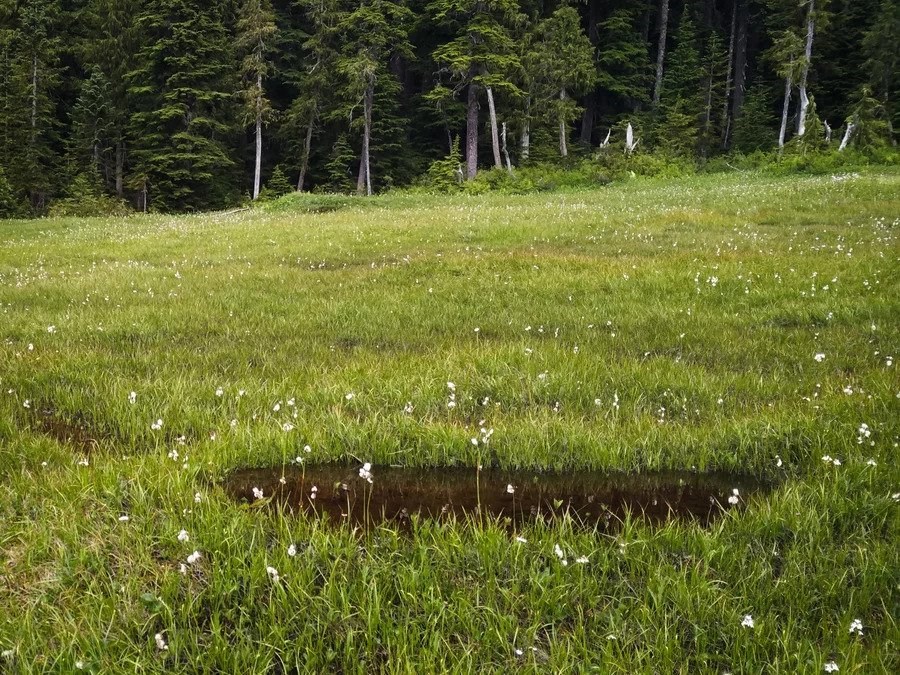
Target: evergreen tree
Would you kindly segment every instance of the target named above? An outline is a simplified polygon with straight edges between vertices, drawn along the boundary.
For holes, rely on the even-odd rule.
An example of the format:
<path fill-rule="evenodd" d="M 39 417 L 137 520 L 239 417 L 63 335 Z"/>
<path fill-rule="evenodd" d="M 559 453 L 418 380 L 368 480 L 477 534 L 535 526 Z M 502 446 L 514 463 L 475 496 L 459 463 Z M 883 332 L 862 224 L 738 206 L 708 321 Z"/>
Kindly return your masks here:
<path fill-rule="evenodd" d="M 900 63 L 900 0 L 882 0 L 871 27 L 864 35 L 862 42 L 863 52 L 866 58 L 864 69 L 873 95 L 882 102 L 890 129 L 891 136 L 900 124 L 900 106 L 897 101 L 900 97 L 900 79 L 897 74 Z"/>
<path fill-rule="evenodd" d="M 345 39 L 345 47 L 340 62 L 340 69 L 349 82 L 351 96 L 362 103 L 362 145 L 358 174 L 357 193 L 369 195 L 373 194 L 372 183 L 371 150 L 373 117 L 377 81 L 392 77 L 386 68 L 386 60 L 392 57 L 401 56 L 412 57 L 412 51 L 408 38 L 412 15 L 408 8 L 391 0 L 361 0 L 354 10 L 348 13 L 340 25 Z"/>
<path fill-rule="evenodd" d="M 648 91 L 652 75 L 647 45 L 635 28 L 639 8 L 632 5 L 615 9 L 608 19 L 601 23 L 601 38 L 597 62 L 599 67 L 598 82 L 602 88 L 620 99 L 621 106 L 633 112 L 639 105 L 649 102 Z"/>
<path fill-rule="evenodd" d="M 733 131 L 731 137 L 733 149 L 739 152 L 746 153 L 767 149 L 772 146 L 771 136 L 773 121 L 771 114 L 771 107 L 766 88 L 759 86 L 753 86 L 747 91 L 742 115 L 735 119 Z"/>
<path fill-rule="evenodd" d="M 696 28 L 691 15 L 691 7 L 687 4 L 682 14 L 676 34 L 675 47 L 671 52 L 663 82 L 660 106 L 661 121 L 655 135 L 661 148 L 674 155 L 693 156 L 697 149 L 700 123 L 704 109 L 703 86 L 703 76 Z"/>
<path fill-rule="evenodd" d="M 272 46 L 276 30 L 273 11 L 269 0 L 244 0 L 238 25 L 238 45 L 245 53 L 243 63 L 245 120 L 254 122 L 255 153 L 254 174 L 252 196 L 254 200 L 258 198 L 261 184 L 262 162 L 262 133 L 263 123 L 270 117 L 271 107 L 264 88 L 264 80 L 270 69 L 268 54 Z"/>
<path fill-rule="evenodd" d="M 434 50 L 433 57 L 440 69 L 438 74 L 448 76 L 455 94 L 466 89 L 466 177 L 471 180 L 477 172 L 478 160 L 478 95 L 483 88 L 487 96 L 491 117 L 490 121 L 495 165 L 501 166 L 498 128 L 493 106 L 493 90 L 502 90 L 514 95 L 520 92 L 512 79 L 521 67 L 511 27 L 522 21 L 517 0 L 433 0 L 428 6 L 430 17 L 454 37 Z"/>
<path fill-rule="evenodd" d="M 154 208 L 179 211 L 222 207 L 236 197 L 230 170 L 234 163 L 232 146 L 226 141 L 236 136 L 234 98 L 238 82 L 224 22 L 225 3 L 213 2 L 200 7 L 186 0 L 150 0 L 138 20 L 145 40 L 137 56 L 137 68 L 128 75 L 129 91 L 135 110 L 130 119 L 130 134 L 133 146 L 132 185 L 147 196 Z"/>
<path fill-rule="evenodd" d="M 120 197 L 124 194 L 125 165 L 127 160 L 127 130 L 130 111 L 126 76 L 134 67 L 139 40 L 136 18 L 138 0 L 90 0 L 81 16 L 87 35 L 82 39 L 81 54 L 83 66 L 89 78 L 96 78 L 96 83 L 81 93 L 86 98 L 80 111 L 73 113 L 73 135 L 77 137 L 76 147 L 70 146 L 70 151 L 81 156 L 94 156 L 94 141 L 99 149 L 99 161 L 106 186 Z M 101 132 L 94 140 L 78 133 L 94 126 L 89 119 L 91 109 L 100 105 L 102 99 L 104 122 L 97 130 Z"/>
<path fill-rule="evenodd" d="M 568 156 L 567 141 L 569 126 L 581 112 L 572 96 L 578 96 L 586 92 L 596 83 L 597 73 L 594 61 L 594 48 L 581 28 L 578 13 L 573 7 L 563 6 L 538 24 L 533 49 L 526 64 L 526 76 L 532 78 L 539 84 L 541 96 L 550 116 L 559 127 L 559 152 L 562 157 Z"/>
<path fill-rule="evenodd" d="M 340 0 L 294 0 L 293 5 L 300 10 L 305 20 L 303 28 L 281 28 L 280 37 L 291 42 L 281 44 L 281 53 L 293 53 L 298 45 L 299 60 L 288 59 L 289 66 L 285 68 L 287 82 L 296 89 L 296 94 L 285 115 L 284 135 L 293 161 L 295 157 L 299 157 L 297 191 L 305 190 L 313 146 L 313 138 L 319 123 L 333 116 L 338 103 L 334 86 L 339 76 L 340 44 L 340 26 L 344 15 Z"/>

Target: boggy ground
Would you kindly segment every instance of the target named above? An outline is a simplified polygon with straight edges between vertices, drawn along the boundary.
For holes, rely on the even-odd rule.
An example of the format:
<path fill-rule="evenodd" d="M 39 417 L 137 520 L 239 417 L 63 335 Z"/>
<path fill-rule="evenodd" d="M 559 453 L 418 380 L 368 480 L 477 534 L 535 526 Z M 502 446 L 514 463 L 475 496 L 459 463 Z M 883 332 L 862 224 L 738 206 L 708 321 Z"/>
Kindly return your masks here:
<path fill-rule="evenodd" d="M 895 170 L 856 175 L 774 179 L 746 174 L 615 185 L 589 192 L 449 198 L 400 195 L 337 202 L 334 211 L 306 208 L 303 196 L 242 213 L 0 223 L 0 671 L 7 672 L 368 672 L 821 672 L 833 662 L 844 672 L 897 673 L 900 380 L 895 359 L 900 357 L 900 177 Z M 508 528 L 503 522 L 418 519 L 412 534 L 391 523 L 362 532 L 266 508 L 268 496 L 245 503 L 230 499 L 221 481 L 237 468 L 295 465 L 299 462 L 546 470 L 721 471 L 749 474 L 776 487 L 709 524 L 674 519 L 662 525 L 628 515 L 617 529 L 586 529 L 565 518 Z"/>

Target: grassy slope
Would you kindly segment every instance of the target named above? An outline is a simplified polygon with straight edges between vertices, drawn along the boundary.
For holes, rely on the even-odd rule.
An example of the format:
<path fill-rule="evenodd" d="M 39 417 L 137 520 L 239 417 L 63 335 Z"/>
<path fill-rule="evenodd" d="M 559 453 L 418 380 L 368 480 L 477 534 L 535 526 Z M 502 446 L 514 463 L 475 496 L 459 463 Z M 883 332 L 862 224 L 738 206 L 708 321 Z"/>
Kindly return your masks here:
<path fill-rule="evenodd" d="M 895 172 L 848 179 L 719 176 L 664 183 L 639 182 L 584 193 L 446 198 L 387 196 L 317 215 L 285 202 L 261 211 L 196 216 L 0 223 L 0 562 L 0 649 L 14 649 L 13 670 L 70 670 L 77 659 L 96 671 L 138 670 L 354 670 L 524 669 L 679 672 L 818 672 L 833 657 L 845 673 L 897 671 L 897 512 L 900 379 L 887 357 L 900 357 L 899 178 Z M 528 544 L 513 546 L 503 529 L 424 526 L 411 541 L 386 530 L 364 538 L 231 505 L 213 483 L 233 467 L 280 464 L 308 445 L 313 459 L 347 458 L 393 463 L 618 468 L 722 468 L 753 472 L 782 482 L 772 497 L 706 531 L 684 524 L 654 530 L 631 522 L 615 540 L 560 528 L 527 531 Z M 27 430 L 26 402 L 87 420 L 101 442 L 85 468 L 73 450 Z M 551 553 L 555 543 L 591 562 L 562 568 Z M 480 421 L 496 430 L 489 450 L 470 444 Z M 186 577 L 177 568 L 194 548 L 204 556 Z M 867 628 L 864 638 L 850 638 L 847 627 L 858 616 Z M 152 635 L 163 630 L 171 649 L 157 654 Z M 447 381 L 456 383 L 458 405 L 449 410 Z M 873 435 L 859 445 L 856 430 L 865 421 Z M 282 582 L 267 580 L 266 565 L 279 569 Z M 842 459 L 839 468 L 822 463 L 823 453 Z M 739 626 L 745 613 L 755 616 L 754 630 Z"/>

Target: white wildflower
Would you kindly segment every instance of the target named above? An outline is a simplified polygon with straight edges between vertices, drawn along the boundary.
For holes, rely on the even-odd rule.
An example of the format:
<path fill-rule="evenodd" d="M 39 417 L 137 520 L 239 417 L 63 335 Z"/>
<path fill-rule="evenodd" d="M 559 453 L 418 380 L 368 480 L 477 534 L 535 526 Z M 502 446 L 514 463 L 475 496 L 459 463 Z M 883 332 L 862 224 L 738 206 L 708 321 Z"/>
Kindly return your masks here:
<path fill-rule="evenodd" d="M 162 634 L 157 632 L 154 637 L 156 644 L 157 648 L 161 651 L 167 651 L 169 648 Z"/>
<path fill-rule="evenodd" d="M 825 354 L 823 353 L 816 353 L 814 357 L 815 361 L 821 363 L 825 358 Z"/>
<path fill-rule="evenodd" d="M 741 622 L 741 627 L 751 628 L 755 628 L 755 622 L 753 618 L 750 614 L 746 614 L 743 618 Z"/>
<path fill-rule="evenodd" d="M 182 529 L 178 532 L 177 537 L 178 541 L 183 542 L 188 542 L 190 538 L 188 532 L 184 529 Z"/>
<path fill-rule="evenodd" d="M 254 486 L 252 489 L 252 492 L 254 499 L 259 500 L 263 499 L 264 495 L 263 490 L 259 488 Z"/>
<path fill-rule="evenodd" d="M 287 551 L 287 556 L 292 557 L 296 556 L 297 551 L 296 547 L 293 543 L 288 546 Z"/>
<path fill-rule="evenodd" d="M 191 565 L 195 564 L 196 562 L 200 560 L 201 556 L 199 552 L 195 550 L 194 552 L 187 557 L 187 563 Z"/>
<path fill-rule="evenodd" d="M 266 566 L 266 571 L 272 581 L 276 583 L 280 581 L 280 576 L 276 568 L 270 566 Z"/>
<path fill-rule="evenodd" d="M 122 515 L 118 517 L 119 522 L 128 522 L 130 519 L 131 518 L 127 515 Z"/>
<path fill-rule="evenodd" d="M 151 424 L 151 430 L 155 431 L 161 429 L 163 425 L 163 423 L 162 419 L 157 419 L 156 421 Z"/>
<path fill-rule="evenodd" d="M 827 673 L 832 673 L 840 671 L 838 665 L 834 660 L 827 662 L 824 666 L 824 671 Z"/>
<path fill-rule="evenodd" d="M 134 404 L 136 401 L 137 395 L 135 391 L 131 391 L 128 397 L 128 400 L 130 404 Z"/>
<path fill-rule="evenodd" d="M 515 490 L 514 486 L 512 484 L 508 484 L 506 487 L 506 492 L 509 494 L 514 494 Z"/>
<path fill-rule="evenodd" d="M 367 462 L 362 465 L 359 471 L 359 476 L 364 479 L 371 484 L 373 481 L 373 476 L 371 472 L 371 463 Z"/>
<path fill-rule="evenodd" d="M 863 636 L 863 625 L 860 619 L 857 618 L 852 621 L 848 632 L 852 635 L 855 634 L 859 636 Z"/>
<path fill-rule="evenodd" d="M 732 505 L 736 505 L 740 501 L 739 492 L 737 488 L 732 489 L 732 494 L 728 498 L 728 503 Z"/>

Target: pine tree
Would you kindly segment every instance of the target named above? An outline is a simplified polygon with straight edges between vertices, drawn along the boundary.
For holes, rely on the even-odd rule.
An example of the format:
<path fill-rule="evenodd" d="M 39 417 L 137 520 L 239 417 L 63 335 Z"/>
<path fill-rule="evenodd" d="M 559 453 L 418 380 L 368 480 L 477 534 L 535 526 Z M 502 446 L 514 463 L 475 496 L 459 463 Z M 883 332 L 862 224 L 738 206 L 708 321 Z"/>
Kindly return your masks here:
<path fill-rule="evenodd" d="M 110 83 L 98 66 L 93 67 L 87 80 L 83 81 L 79 96 L 73 108 L 71 133 L 69 139 L 69 152 L 79 172 L 92 172 L 100 176 L 107 173 L 109 159 L 114 149 L 115 126 L 112 96 Z"/>
<path fill-rule="evenodd" d="M 454 94 L 466 89 L 466 176 L 469 180 L 476 175 L 478 163 L 478 94 L 483 88 L 488 99 L 495 166 L 502 166 L 499 143 L 499 132 L 494 109 L 493 90 L 502 90 L 513 95 L 520 93 L 512 78 L 522 68 L 511 28 L 522 20 L 517 0 L 433 0 L 427 7 L 434 22 L 450 32 L 453 37 L 435 49 L 432 55 L 439 67 L 439 76 L 448 75 Z"/>
<path fill-rule="evenodd" d="M 339 134 L 331 152 L 325 168 L 328 179 L 326 186 L 332 191 L 344 193 L 350 192 L 355 186 L 352 176 L 352 166 L 356 160 L 356 156 L 349 143 L 346 133 Z"/>
<path fill-rule="evenodd" d="M 340 63 L 340 69 L 348 80 L 352 98 L 362 102 L 362 142 L 357 187 L 357 193 L 369 195 L 373 194 L 371 155 L 373 116 L 377 81 L 392 77 L 386 68 L 386 59 L 397 56 L 412 57 L 412 48 L 408 40 L 412 14 L 407 7 L 391 0 L 362 0 L 353 11 L 347 14 L 341 24 L 342 33 L 345 37 L 345 46 Z"/>
<path fill-rule="evenodd" d="M 10 180 L 14 179 L 18 192 L 26 193 L 34 211 L 43 212 L 55 187 L 51 178 L 56 175 L 60 157 L 57 151 L 57 133 L 59 124 L 55 114 L 55 90 L 60 80 L 60 33 L 61 10 L 57 0 L 24 0 L 18 3 L 11 19 L 0 30 L 0 46 L 2 50 L 4 86 L 0 92 L 2 115 L 0 138 L 0 152 Z"/>
<path fill-rule="evenodd" d="M 257 199 L 260 191 L 262 167 L 262 131 L 264 122 L 271 116 L 271 108 L 264 86 L 264 81 L 270 70 L 268 54 L 273 45 L 276 31 L 273 12 L 269 0 L 244 0 L 238 24 L 238 45 L 245 53 L 243 64 L 245 121 L 252 121 L 254 125 L 255 156 L 252 198 Z"/>
<path fill-rule="evenodd" d="M 578 13 L 573 7 L 563 6 L 537 25 L 533 51 L 525 64 L 526 76 L 532 78 L 538 83 L 541 101 L 547 108 L 550 117 L 559 127 L 559 152 L 562 157 L 568 156 L 567 139 L 569 126 L 581 112 L 572 96 L 578 96 L 589 90 L 597 82 L 597 72 L 594 60 L 594 48 L 581 28 Z"/>
<path fill-rule="evenodd" d="M 299 8 L 305 20 L 304 27 L 281 28 L 280 33 L 281 39 L 289 42 L 281 44 L 281 53 L 299 51 L 299 59 L 289 59 L 286 70 L 286 80 L 297 92 L 285 115 L 284 135 L 292 158 L 299 157 L 298 167 L 297 191 L 303 191 L 308 181 L 309 165 L 313 150 L 313 139 L 320 122 L 332 117 L 340 102 L 336 100 L 335 83 L 339 77 L 339 68 L 341 41 L 340 27 L 344 14 L 341 0 L 295 0 L 293 4 Z"/>
<path fill-rule="evenodd" d="M 107 187 L 121 197 L 124 193 L 124 180 L 128 149 L 126 141 L 130 107 L 128 92 L 127 74 L 134 68 L 139 39 L 136 19 L 138 11 L 138 0 L 90 0 L 81 16 L 87 34 L 80 49 L 84 68 L 90 78 L 96 78 L 103 89 L 104 105 L 104 122 L 101 135 L 96 139 L 101 150 L 100 158 Z M 93 152 L 93 145 L 85 146 L 83 137 L 76 153 Z M 73 121 L 76 125 L 81 124 L 83 129 L 88 120 L 75 117 Z M 92 95 L 94 106 L 99 99 L 96 95 Z M 81 112 L 86 114 L 91 106 Z"/>
<path fill-rule="evenodd" d="M 185 0 L 150 0 L 138 20 L 145 40 L 137 56 L 137 68 L 128 75 L 129 91 L 135 110 L 130 119 L 130 134 L 134 148 L 131 170 L 133 187 L 149 197 L 149 202 L 157 209 L 179 211 L 222 207 L 235 197 L 233 180 L 229 172 L 234 162 L 228 139 L 237 136 L 233 100 L 238 84 L 223 15 L 224 6 L 217 2 L 201 7 Z"/>
<path fill-rule="evenodd" d="M 897 101 L 900 97 L 900 77 L 896 76 L 900 68 L 900 5 L 899 0 L 882 0 L 881 4 L 870 29 L 865 33 L 862 43 L 863 51 L 866 58 L 864 69 L 873 94 L 883 104 L 892 137 L 895 129 L 900 128 L 900 106 Z"/>
<path fill-rule="evenodd" d="M 687 4 L 682 14 L 676 34 L 675 47 L 672 51 L 663 82 L 660 106 L 662 119 L 655 135 L 663 150 L 675 155 L 692 156 L 696 153 L 701 119 L 704 111 L 703 76 L 696 28 L 691 15 L 691 7 Z"/>
<path fill-rule="evenodd" d="M 746 93 L 742 115 L 735 119 L 731 140 L 731 149 L 744 153 L 749 153 L 772 147 L 771 135 L 773 120 L 771 116 L 771 107 L 766 88 L 759 86 L 753 86 Z"/>
<path fill-rule="evenodd" d="M 605 90 L 618 97 L 626 109 L 634 111 L 640 104 L 648 103 L 648 89 L 652 80 L 651 67 L 647 46 L 635 28 L 637 18 L 633 6 L 616 9 L 600 26 L 601 38 L 597 62 L 599 67 L 599 85 Z"/>

